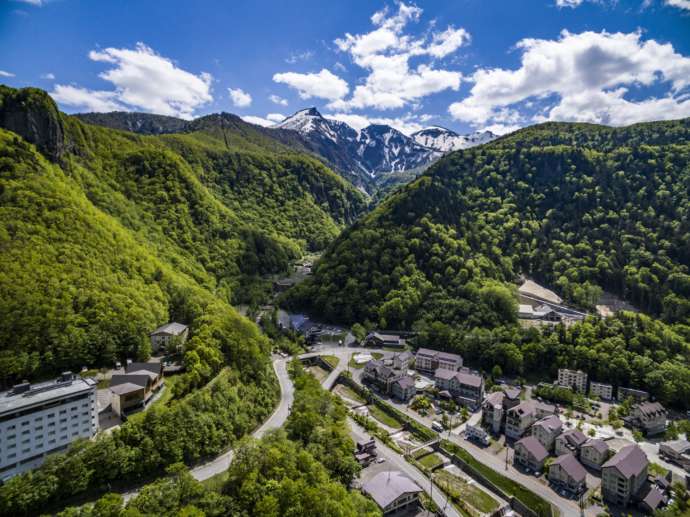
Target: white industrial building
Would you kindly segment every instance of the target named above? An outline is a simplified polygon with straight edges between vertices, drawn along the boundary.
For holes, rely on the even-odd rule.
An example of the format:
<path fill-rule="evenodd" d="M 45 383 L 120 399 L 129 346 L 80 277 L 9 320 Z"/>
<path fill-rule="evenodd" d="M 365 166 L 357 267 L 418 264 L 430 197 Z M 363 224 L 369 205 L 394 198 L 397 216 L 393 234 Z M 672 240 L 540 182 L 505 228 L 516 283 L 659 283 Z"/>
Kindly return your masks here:
<path fill-rule="evenodd" d="M 91 438 L 96 434 L 98 426 L 98 417 L 96 403 L 96 382 L 91 379 L 83 379 L 66 371 L 58 380 L 33 385 L 26 383 L 17 385 L 11 390 L 0 393 L 0 480 L 5 480 L 15 475 L 37 467 L 42 464 L 47 454 L 65 449 L 71 443 L 80 438 Z"/>

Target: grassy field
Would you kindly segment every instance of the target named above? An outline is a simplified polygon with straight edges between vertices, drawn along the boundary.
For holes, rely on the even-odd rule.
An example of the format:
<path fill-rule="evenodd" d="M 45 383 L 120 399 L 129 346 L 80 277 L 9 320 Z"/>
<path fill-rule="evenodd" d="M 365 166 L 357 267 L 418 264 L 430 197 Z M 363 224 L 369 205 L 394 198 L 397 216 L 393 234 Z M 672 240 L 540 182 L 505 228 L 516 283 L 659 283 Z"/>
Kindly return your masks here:
<path fill-rule="evenodd" d="M 500 504 L 488 494 L 476 486 L 468 483 L 466 480 L 454 475 L 446 470 L 440 470 L 435 473 L 434 480 L 454 502 L 467 503 L 475 509 L 483 513 L 490 513 L 497 509 Z"/>
<path fill-rule="evenodd" d="M 368 409 L 371 416 L 383 424 L 387 426 L 395 429 L 399 429 L 403 426 L 402 422 L 388 414 L 374 404 L 368 406 Z"/>
<path fill-rule="evenodd" d="M 329 365 L 334 369 L 338 366 L 339 362 L 339 358 L 333 355 L 324 355 L 320 357 Z"/>
<path fill-rule="evenodd" d="M 361 369 L 365 366 L 365 363 L 361 364 L 357 364 L 354 360 L 354 355 L 356 355 L 357 354 L 352 354 L 348 364 L 350 368 Z M 383 357 L 383 353 L 375 352 L 371 354 L 374 359 L 380 359 Z"/>
<path fill-rule="evenodd" d="M 416 460 L 425 470 L 431 471 L 439 466 L 443 465 L 444 461 L 442 457 L 436 453 L 430 453 Z"/>
<path fill-rule="evenodd" d="M 551 507 L 549 503 L 534 493 L 513 480 L 495 471 L 489 467 L 481 463 L 465 450 L 453 443 L 443 439 L 442 445 L 446 450 L 454 454 L 474 468 L 495 485 L 501 489 L 506 493 L 512 495 L 518 499 L 524 504 L 535 511 L 538 515 L 547 517 L 553 515 Z"/>
<path fill-rule="evenodd" d="M 312 374 L 319 382 L 323 382 L 327 378 L 329 374 L 325 369 L 319 366 L 311 366 L 305 369 Z"/>
<path fill-rule="evenodd" d="M 366 403 L 366 400 L 362 397 L 356 392 L 348 386 L 343 384 L 339 384 L 335 389 L 336 393 L 353 401 L 361 403 Z"/>

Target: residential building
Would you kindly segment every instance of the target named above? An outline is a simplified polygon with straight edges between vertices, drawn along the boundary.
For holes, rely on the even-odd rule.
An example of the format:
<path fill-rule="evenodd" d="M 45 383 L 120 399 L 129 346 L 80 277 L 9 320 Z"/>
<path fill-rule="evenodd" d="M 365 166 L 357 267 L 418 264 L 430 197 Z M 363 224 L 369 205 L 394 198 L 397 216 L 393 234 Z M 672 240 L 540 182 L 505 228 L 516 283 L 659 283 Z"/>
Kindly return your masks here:
<path fill-rule="evenodd" d="M 556 439 L 561 433 L 563 425 L 559 417 L 555 415 L 550 415 L 541 419 L 534 423 L 531 429 L 531 435 L 536 438 L 543 445 L 546 450 L 550 452 L 553 450 Z"/>
<path fill-rule="evenodd" d="M 636 389 L 630 388 L 620 387 L 618 388 L 617 399 L 620 403 L 631 397 L 634 403 L 641 403 L 649 400 L 650 396 L 649 393 L 643 390 Z"/>
<path fill-rule="evenodd" d="M 176 350 L 182 347 L 186 341 L 188 336 L 188 326 L 177 322 L 171 322 L 159 327 L 150 334 L 151 343 L 153 352 L 157 352 L 161 349 L 168 350 Z"/>
<path fill-rule="evenodd" d="M 509 409 L 518 405 L 521 401 L 520 397 L 521 393 L 521 388 L 513 386 L 510 386 L 506 384 L 501 385 L 502 390 L 505 395 L 503 402 L 503 406 L 505 410 Z"/>
<path fill-rule="evenodd" d="M 563 319 L 562 315 L 547 305 L 543 304 L 536 307 L 529 304 L 520 304 L 518 307 L 518 318 L 523 319 L 528 319 L 552 322 L 559 322 Z"/>
<path fill-rule="evenodd" d="M 404 402 L 408 402 L 416 393 L 415 383 L 414 378 L 408 375 L 403 376 L 392 383 L 391 392 L 393 396 Z"/>
<path fill-rule="evenodd" d="M 419 494 L 423 491 L 413 480 L 403 473 L 399 471 L 391 471 L 387 472 L 380 472 L 363 484 L 362 489 L 364 493 L 368 495 L 375 501 L 382 511 L 384 515 L 392 514 L 398 512 L 403 513 L 404 510 L 416 507 L 419 503 Z"/>
<path fill-rule="evenodd" d="M 361 465 L 366 466 L 370 464 L 377 456 L 377 452 L 375 440 L 371 438 L 362 442 L 357 442 L 356 446 L 357 448 L 355 452 L 355 458 Z"/>
<path fill-rule="evenodd" d="M 149 403 L 151 399 L 163 386 L 163 368 L 161 362 L 152 362 L 148 363 L 130 363 L 125 370 L 125 374 L 113 374 L 110 381 L 111 401 L 111 407 L 117 415 L 122 416 L 144 407 Z"/>
<path fill-rule="evenodd" d="M 623 418 L 624 422 L 632 428 L 641 430 L 644 434 L 649 436 L 664 433 L 667 426 L 667 411 L 659 402 L 643 402 L 632 406 L 631 411 L 629 416 Z"/>
<path fill-rule="evenodd" d="M 607 460 L 609 456 L 609 447 L 606 441 L 601 439 L 589 438 L 580 448 L 580 459 L 581 463 L 595 470 L 601 470 L 602 466 Z"/>
<path fill-rule="evenodd" d="M 520 438 L 524 435 L 531 425 L 539 419 L 555 413 L 555 406 L 543 403 L 533 400 L 527 400 L 509 409 L 506 414 L 505 431 L 506 438 L 515 440 Z"/>
<path fill-rule="evenodd" d="M 96 404 L 96 382 L 92 379 L 83 379 L 66 371 L 57 380 L 36 384 L 23 383 L 15 386 L 10 390 L 0 394 L 0 480 L 4 480 L 41 465 L 48 454 L 66 449 L 71 443 L 80 438 L 91 438 L 96 434 L 98 427 L 98 414 Z"/>
<path fill-rule="evenodd" d="M 587 472 L 574 455 L 570 453 L 557 457 L 550 466 L 548 474 L 549 481 L 558 487 L 565 489 L 574 494 L 580 494 L 586 490 L 586 476 Z"/>
<path fill-rule="evenodd" d="M 638 445 L 633 444 L 625 447 L 617 453 L 602 466 L 602 495 L 605 500 L 618 506 L 626 506 L 637 497 L 647 479 L 649 462 L 645 454 Z"/>
<path fill-rule="evenodd" d="M 404 348 L 405 344 L 405 340 L 398 334 L 389 334 L 377 332 L 374 332 L 367 335 L 365 339 L 365 343 L 370 346 L 396 348 Z"/>
<path fill-rule="evenodd" d="M 661 488 L 649 482 L 646 482 L 642 489 L 639 498 L 639 508 L 645 513 L 649 515 L 655 515 L 657 510 L 659 510 L 668 503 L 668 497 Z"/>
<path fill-rule="evenodd" d="M 419 348 L 415 356 L 415 368 L 421 372 L 433 375 L 437 369 L 441 369 L 457 371 L 463 366 L 463 361 L 461 355 L 432 350 L 424 348 Z"/>
<path fill-rule="evenodd" d="M 484 397 L 484 380 L 481 375 L 468 371 L 455 371 L 447 369 L 437 368 L 434 378 L 436 387 L 440 390 L 446 390 L 452 395 L 459 404 L 469 407 L 474 410 L 479 407 Z"/>
<path fill-rule="evenodd" d="M 595 396 L 603 400 L 613 400 L 613 386 L 610 384 L 594 382 L 591 382 L 589 391 L 590 397 Z"/>
<path fill-rule="evenodd" d="M 587 374 L 581 370 L 559 369 L 557 383 L 561 386 L 570 387 L 575 391 L 584 394 L 587 390 Z"/>
<path fill-rule="evenodd" d="M 536 472 L 541 471 L 543 467 L 544 462 L 549 455 L 547 450 L 543 446 L 534 436 L 529 436 L 516 441 L 514 448 L 514 463 L 523 467 L 531 469 Z"/>
<path fill-rule="evenodd" d="M 556 438 L 555 445 L 555 456 L 561 456 L 569 453 L 577 457 L 579 456 L 581 447 L 587 442 L 587 438 L 583 432 L 578 429 L 570 429 L 563 432 Z"/>
<path fill-rule="evenodd" d="M 414 357 L 412 353 L 408 351 L 403 351 L 405 352 L 396 353 L 393 357 L 392 363 L 394 368 L 405 371 L 409 370 L 411 364 Z"/>
<path fill-rule="evenodd" d="M 503 391 L 491 392 L 482 403 L 482 420 L 483 424 L 490 428 L 494 434 L 499 434 L 502 428 L 505 412 L 503 406 L 505 395 Z"/>
<path fill-rule="evenodd" d="M 659 446 L 659 452 L 661 456 L 671 462 L 675 463 L 688 470 L 690 470 L 690 441 L 686 440 L 675 440 L 661 443 Z"/>
<path fill-rule="evenodd" d="M 385 365 L 383 361 L 379 360 L 371 360 L 365 365 L 362 377 L 363 381 L 370 383 L 378 387 L 380 391 L 387 394 L 391 393 L 393 383 L 397 381 L 407 374 L 403 371 Z"/>

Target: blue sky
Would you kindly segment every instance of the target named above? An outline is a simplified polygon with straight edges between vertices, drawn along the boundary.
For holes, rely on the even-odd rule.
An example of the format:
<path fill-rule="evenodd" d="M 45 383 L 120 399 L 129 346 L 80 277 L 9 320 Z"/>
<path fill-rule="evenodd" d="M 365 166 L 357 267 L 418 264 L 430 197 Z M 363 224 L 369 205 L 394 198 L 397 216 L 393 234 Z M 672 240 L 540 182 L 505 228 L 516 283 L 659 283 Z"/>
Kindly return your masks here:
<path fill-rule="evenodd" d="M 359 128 L 370 122 L 386 122 L 408 133 L 427 125 L 439 125 L 463 132 L 485 128 L 502 132 L 545 120 L 574 120 L 622 125 L 638 121 L 690 117 L 690 0 L 472 0 L 400 2 L 346 1 L 216 1 L 0 0 L 0 82 L 13 86 L 38 86 L 50 92 L 65 112 L 126 110 L 147 111 L 189 118 L 216 111 L 231 111 L 253 122 L 269 124 L 304 107 L 316 106 L 323 114 L 344 120 Z"/>

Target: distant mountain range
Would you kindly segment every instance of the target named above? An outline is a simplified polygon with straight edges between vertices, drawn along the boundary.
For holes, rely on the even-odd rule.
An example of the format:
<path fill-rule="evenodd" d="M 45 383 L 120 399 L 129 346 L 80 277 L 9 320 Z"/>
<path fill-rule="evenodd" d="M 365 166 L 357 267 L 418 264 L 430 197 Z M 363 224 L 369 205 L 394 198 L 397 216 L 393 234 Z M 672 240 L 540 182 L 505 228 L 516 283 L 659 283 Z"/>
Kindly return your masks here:
<path fill-rule="evenodd" d="M 353 183 L 366 188 L 374 183 L 378 183 L 387 174 L 414 170 L 419 172 L 446 153 L 490 142 L 498 136 L 489 131 L 477 132 L 467 135 L 461 135 L 446 128 L 432 127 L 419 131 L 408 136 L 388 125 L 371 125 L 357 131 L 344 122 L 322 116 L 314 107 L 301 110 L 272 127 L 259 130 L 266 136 L 274 138 L 284 144 L 301 151 L 306 151 L 316 155 Z M 241 125 L 239 118 L 228 114 L 205 116 L 190 122 L 172 117 L 142 113 L 114 112 L 110 113 L 88 113 L 75 115 L 80 119 L 89 123 L 138 133 L 155 135 L 195 131 L 201 123 L 205 124 L 211 121 L 231 121 L 233 125 Z"/>

